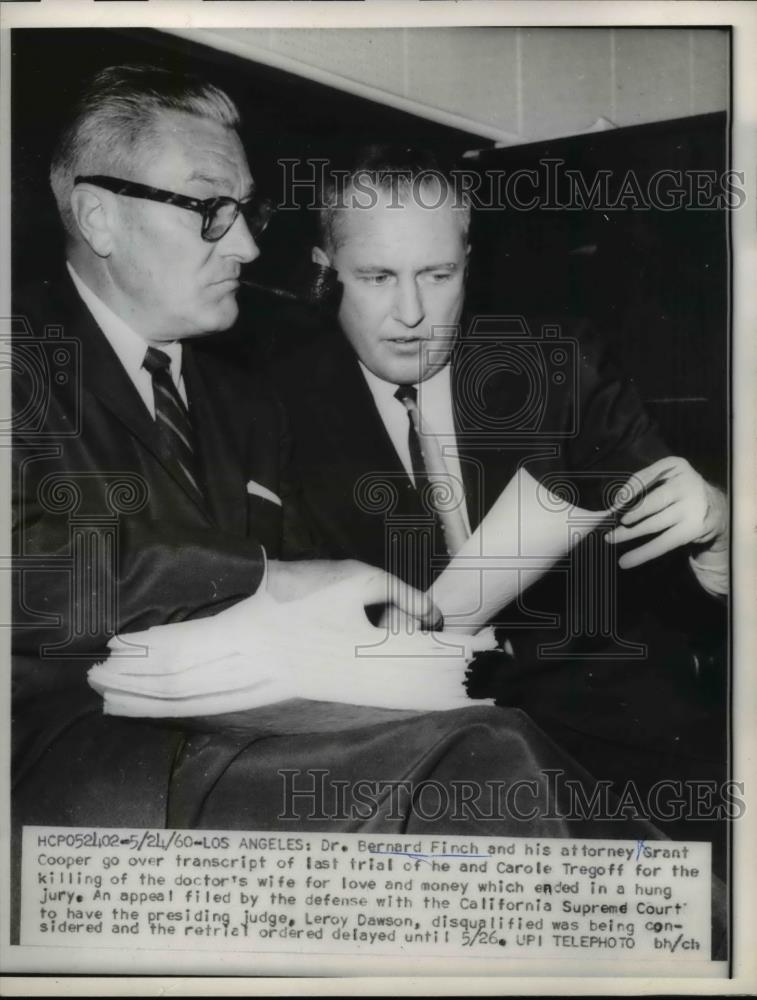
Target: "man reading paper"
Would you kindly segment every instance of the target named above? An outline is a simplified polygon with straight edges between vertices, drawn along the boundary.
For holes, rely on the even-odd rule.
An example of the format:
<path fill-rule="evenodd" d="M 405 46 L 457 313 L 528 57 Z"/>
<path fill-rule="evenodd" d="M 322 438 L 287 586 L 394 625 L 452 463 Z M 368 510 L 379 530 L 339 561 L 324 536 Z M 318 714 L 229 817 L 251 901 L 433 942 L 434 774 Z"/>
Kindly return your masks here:
<path fill-rule="evenodd" d="M 14 303 L 24 322 L 16 343 L 15 440 L 17 507 L 13 827 L 32 824 L 327 830 L 458 830 L 455 801 L 434 818 L 413 809 L 418 782 L 453 783 L 465 762 L 476 759 L 476 778 L 512 782 L 527 779 L 536 805 L 503 812 L 494 801 L 463 813 L 467 832 L 547 834 L 573 829 L 558 812 L 544 769 L 573 773 L 573 765 L 520 713 L 479 706 L 420 714 L 421 709 L 464 705 L 463 672 L 414 645 L 400 670 L 381 672 L 381 659 L 357 657 L 358 646 L 386 638 L 364 617 L 364 605 L 392 598 L 433 625 L 434 610 L 426 596 L 356 562 L 277 563 L 281 517 L 291 500 L 278 487 L 285 441 L 279 410 L 262 385 L 229 362 L 205 354 L 195 338 L 233 323 L 240 269 L 259 253 L 255 240 L 269 214 L 257 196 L 236 129 L 237 111 L 226 95 L 203 82 L 148 67 L 112 67 L 100 73 L 83 96 L 56 149 L 51 178 L 67 237 L 67 274 Z M 359 781 L 375 782 L 378 797 L 372 811 L 342 798 Z M 382 710 L 390 676 L 394 703 L 415 698 L 414 709 Z M 412 794 L 400 803 L 382 787 L 401 778 Z M 350 693 L 363 673 L 371 680 L 366 700 Z M 624 827 L 629 836 L 654 837 L 647 823 Z M 86 679 L 89 666 L 110 652 L 107 662 L 89 675 L 112 715 Z M 329 642 L 350 653 L 342 662 L 328 660 Z M 313 765 L 329 776 L 323 788 L 314 788 Z M 332 692 L 355 707 L 316 700 Z M 295 682 L 278 684 L 279 661 Z M 426 683 L 411 687 L 416 671 Z"/>
<path fill-rule="evenodd" d="M 18 843 L 23 825 L 417 832 L 545 836 L 610 834 L 644 841 L 659 835 L 648 822 L 598 822 L 576 815 L 547 775 L 572 776 L 588 788 L 592 781 L 519 711 L 476 706 L 449 711 L 351 709 L 315 700 L 336 674 L 308 651 L 320 628 L 348 634 L 351 620 L 362 637 L 364 605 L 394 598 L 400 608 L 432 626 L 436 613 L 429 599 L 361 563 L 278 563 L 280 520 L 291 498 L 278 486 L 287 442 L 279 410 L 261 383 L 194 342 L 200 335 L 228 327 L 237 317 L 235 296 L 241 268 L 259 253 L 255 240 L 270 212 L 258 199 L 237 132 L 237 110 L 223 92 L 202 82 L 149 67 L 111 67 L 89 85 L 57 147 L 50 176 L 67 237 L 66 274 L 13 303 L 21 321 L 14 347 L 15 376 L 16 604 L 14 615 L 14 898 L 18 902 Z M 228 649 L 229 632 L 255 640 L 255 596 L 264 581 L 282 636 L 304 621 L 301 662 L 291 670 L 308 684 L 272 693 L 252 711 L 230 712 L 225 697 L 271 678 L 266 656 L 247 656 L 247 687 L 229 688 L 229 675 L 240 666 Z M 144 719 L 103 715 L 100 695 L 86 684 L 86 669 L 110 650 L 118 665 L 103 688 L 131 685 L 119 707 L 134 713 L 134 677 L 146 679 L 151 709 Z M 154 691 L 173 670 L 178 681 L 171 698 L 189 702 L 192 712 L 166 710 Z M 458 288 L 457 255 L 447 255 L 428 281 Z M 195 662 L 195 643 L 204 618 L 219 655 Z M 343 684 L 363 668 L 381 679 L 380 658 L 359 662 L 353 645 Z M 450 673 L 432 659 L 427 701 L 434 704 Z M 419 802 L 425 784 L 447 796 L 441 812 Z M 464 703 L 461 675 L 446 699 L 448 708 Z M 401 360 L 415 351 L 402 336 L 394 347 Z"/>
<path fill-rule="evenodd" d="M 573 482 L 577 507 L 612 507 L 611 477 L 629 481 L 619 525 L 606 539 L 612 544 L 642 540 L 620 558 L 621 568 L 634 568 L 679 546 L 692 546 L 691 568 L 705 590 L 725 593 L 726 511 L 723 495 L 680 458 L 672 457 L 631 386 L 613 369 L 589 331 L 579 327 L 572 339 L 552 325 L 546 332 L 517 315 L 473 318 L 464 314 L 465 280 L 468 266 L 470 203 L 429 151 L 376 146 L 359 151 L 349 171 L 335 171 L 323 194 L 315 263 L 335 270 L 342 289 L 337 321 L 343 335 L 320 338 L 299 357 L 285 359 L 278 380 L 296 422 L 298 463 L 306 471 L 308 522 L 323 549 L 344 554 L 371 553 L 373 563 L 386 563 L 382 519 L 358 496 L 362 473 L 384 474 L 397 490 L 397 513 L 423 513 L 423 486 L 429 484 L 429 463 L 441 462 L 450 489 L 462 488 L 435 511 L 446 538 L 437 540 L 449 556 L 490 509 L 520 466 L 540 480 L 557 471 Z M 561 363 L 536 410 L 524 406 L 524 395 L 543 386 L 528 384 L 526 342 L 533 340 L 535 360 Z M 426 584 L 429 568 L 421 558 L 404 566 L 403 576 Z M 569 353 L 575 340 L 582 351 L 577 358 Z M 517 289 L 502 296 L 517 304 Z M 446 518 L 444 508 L 456 509 L 456 518 Z"/>
<path fill-rule="evenodd" d="M 465 628 L 497 618 L 506 621 L 507 647 L 516 657 L 485 691 L 524 708 L 587 766 L 621 784 L 631 777 L 660 778 L 660 754 L 670 763 L 665 777 L 682 777 L 680 754 L 691 754 L 693 773 L 700 778 L 701 711 L 672 712 L 669 698 L 678 698 L 676 671 L 668 664 L 630 658 L 606 611 L 616 609 L 617 563 L 622 573 L 677 549 L 689 555 L 680 575 L 691 578 L 692 601 L 715 603 L 728 587 L 726 499 L 682 458 L 671 456 L 632 386 L 611 364 L 585 323 L 568 330 L 517 315 L 518 289 L 503 288 L 502 300 L 515 314 L 478 317 L 464 314 L 465 282 L 468 265 L 470 209 L 464 193 L 428 151 L 372 146 L 359 152 L 348 169 L 330 173 L 323 194 L 314 262 L 335 270 L 342 287 L 336 326 L 278 368 L 277 383 L 292 421 L 297 469 L 304 488 L 305 525 L 288 542 L 290 554 L 307 550 L 323 555 L 362 558 L 432 591 L 449 624 Z M 525 588 L 588 534 L 580 559 L 568 572 L 568 605 L 546 605 L 554 625 L 541 631 Z M 580 644 L 561 644 L 566 624 L 584 623 L 612 647 L 599 663 L 595 647 L 582 659 Z M 563 648 L 559 657 L 539 656 L 533 636 Z M 459 571 L 442 572 L 455 552 L 466 556 Z M 509 556 L 515 568 L 498 574 L 488 567 Z M 606 575 L 591 576 L 599 562 Z"/>

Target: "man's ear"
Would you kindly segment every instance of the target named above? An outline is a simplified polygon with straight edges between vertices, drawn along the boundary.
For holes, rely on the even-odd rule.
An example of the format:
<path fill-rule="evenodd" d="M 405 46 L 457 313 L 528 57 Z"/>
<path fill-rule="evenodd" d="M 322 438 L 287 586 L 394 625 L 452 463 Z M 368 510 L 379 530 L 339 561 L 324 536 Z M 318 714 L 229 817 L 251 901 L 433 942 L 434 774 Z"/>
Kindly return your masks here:
<path fill-rule="evenodd" d="M 311 257 L 312 262 L 323 267 L 333 267 L 332 263 L 329 257 L 322 248 L 316 246 L 312 248 Z"/>
<path fill-rule="evenodd" d="M 70 204 L 74 219 L 83 239 L 99 257 L 108 257 L 112 251 L 113 245 L 111 230 L 112 220 L 108 205 L 105 201 L 101 192 L 93 187 L 79 183 L 72 191 Z"/>

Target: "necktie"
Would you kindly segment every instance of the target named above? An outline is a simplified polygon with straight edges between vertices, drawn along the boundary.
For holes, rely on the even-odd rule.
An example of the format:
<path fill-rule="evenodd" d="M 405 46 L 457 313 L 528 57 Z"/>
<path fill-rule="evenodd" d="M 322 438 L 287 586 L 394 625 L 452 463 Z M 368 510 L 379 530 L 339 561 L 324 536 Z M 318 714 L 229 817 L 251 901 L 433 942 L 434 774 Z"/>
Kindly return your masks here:
<path fill-rule="evenodd" d="M 175 464 L 198 500 L 204 505 L 204 496 L 199 484 L 193 442 L 193 432 L 189 414 L 171 376 L 170 369 L 171 360 L 167 353 L 149 346 L 142 365 L 151 375 L 153 384 L 156 425 L 164 454 L 168 460 Z"/>
<path fill-rule="evenodd" d="M 438 441 L 434 435 L 425 431 L 417 402 L 417 388 L 412 385 L 400 385 L 394 395 L 405 406 L 409 418 L 408 441 L 416 488 L 423 494 L 442 528 L 447 552 L 452 556 L 460 549 L 468 536 L 461 508 L 463 500 L 462 485 L 453 479 L 448 470 Z"/>

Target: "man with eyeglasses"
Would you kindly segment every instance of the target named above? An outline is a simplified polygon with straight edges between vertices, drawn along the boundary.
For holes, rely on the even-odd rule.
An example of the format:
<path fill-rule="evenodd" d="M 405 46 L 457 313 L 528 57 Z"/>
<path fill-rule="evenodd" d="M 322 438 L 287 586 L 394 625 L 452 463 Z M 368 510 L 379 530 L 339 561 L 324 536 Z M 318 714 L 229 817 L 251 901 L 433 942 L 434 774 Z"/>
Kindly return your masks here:
<path fill-rule="evenodd" d="M 114 67 L 97 74 L 54 152 L 51 180 L 66 233 L 66 275 L 14 303 L 26 324 L 14 345 L 14 440 L 17 529 L 14 625 L 13 832 L 17 847 L 23 825 L 54 825 L 271 830 L 458 830 L 455 792 L 440 823 L 417 811 L 405 785 L 448 783 L 474 757 L 479 778 L 532 779 L 545 816 L 531 814 L 469 816 L 466 833 L 560 833 L 568 827 L 551 807 L 554 796 L 538 767 L 563 767 L 562 758 L 524 715 L 467 703 L 461 668 L 424 653 L 433 682 L 418 686 L 415 660 L 390 673 L 383 657 L 356 660 L 350 638 L 367 605 L 393 602 L 428 628 L 437 614 L 429 597 L 380 570 L 352 560 L 277 561 L 282 524 L 297 506 L 281 472 L 290 446 L 278 408 L 259 379 L 200 343 L 203 334 L 228 328 L 237 316 L 236 292 L 241 267 L 260 253 L 255 241 L 270 211 L 255 199 L 253 181 L 236 131 L 237 111 L 224 93 L 201 82 L 148 67 Z M 261 645 L 253 629 L 242 672 L 251 690 L 277 686 L 267 662 L 292 634 L 302 635 L 302 655 L 282 662 L 300 681 L 283 696 L 239 706 L 222 627 L 245 617 L 263 586 L 275 598 L 310 603 L 310 628 L 276 608 L 283 640 Z M 101 695 L 87 685 L 92 665 L 114 650 L 103 669 L 115 668 L 105 698 L 138 694 L 147 669 L 158 688 L 172 669 L 171 648 L 155 664 L 155 625 L 192 656 L 210 633 L 218 643 L 182 674 L 159 710 L 104 713 Z M 378 816 L 355 798 L 346 807 L 332 800 L 367 779 L 376 787 Z M 327 776 L 320 811 L 310 808 L 313 764 Z M 347 636 L 348 654 L 333 664 L 328 622 Z M 381 697 L 351 699 L 356 676 L 368 676 Z M 331 582 L 341 586 L 328 607 L 320 592 Z M 176 711 L 171 699 L 189 701 L 193 711 Z M 197 636 L 197 620 L 214 617 Z M 198 686 L 208 695 L 197 709 Z M 641 823 L 637 836 L 654 835 Z"/>
<path fill-rule="evenodd" d="M 106 657 L 112 636 L 213 614 L 255 593 L 264 581 L 269 593 L 280 600 L 296 598 L 349 576 L 366 601 L 386 592 L 387 576 L 355 561 L 292 563 L 277 562 L 283 507 L 279 477 L 287 442 L 278 406 L 254 377 L 195 345 L 195 338 L 230 327 L 236 319 L 240 269 L 259 255 L 256 239 L 267 223 L 271 207 L 258 199 L 237 130 L 238 112 L 226 93 L 197 79 L 145 65 L 103 69 L 83 93 L 54 153 L 50 179 L 66 234 L 66 272 L 59 281 L 45 281 L 13 302 L 20 325 L 14 344 L 14 485 L 16 505 L 16 588 L 14 594 L 16 817 L 22 822 L 155 826 L 193 822 L 191 805 L 167 799 L 188 741 L 180 729 L 103 717 L 101 698 L 86 685 L 87 666 Z M 433 616 L 430 600 L 397 583 L 396 601 Z"/>
<path fill-rule="evenodd" d="M 277 562 L 281 522 L 294 498 L 281 494 L 280 473 L 288 443 L 276 403 L 249 373 L 193 342 L 235 321 L 240 268 L 259 254 L 256 240 L 271 211 L 257 200 L 237 130 L 237 111 L 224 92 L 196 80 L 148 67 L 113 67 L 96 75 L 57 147 L 50 176 L 67 237 L 67 277 L 14 304 L 27 323 L 16 344 L 14 449 L 18 536 L 16 561 L 13 834 L 17 848 L 23 825 L 418 832 L 544 836 L 602 832 L 591 820 L 573 822 L 567 801 L 547 783 L 548 773 L 572 774 L 574 766 L 519 712 L 474 706 L 451 712 L 361 714 L 360 707 L 301 701 L 249 718 L 168 721 L 104 716 L 101 698 L 84 683 L 86 667 L 106 655 L 108 640 L 118 633 L 121 656 L 135 655 L 134 674 L 140 674 L 140 646 L 129 647 L 129 633 L 220 613 L 265 585 L 275 598 L 291 599 L 338 580 L 355 586 L 344 617 L 386 597 L 388 584 L 399 608 L 434 625 L 435 609 L 427 597 L 358 562 Z M 446 806 L 429 814 L 413 796 L 426 786 L 451 792 Z M 502 809 L 488 780 L 499 789 L 527 787 L 531 801 Z M 472 767 L 489 800 L 469 808 L 470 781 L 458 779 Z M 649 823 L 628 826 L 636 839 L 656 836 Z M 204 666 L 223 677 L 224 660 Z M 365 667 L 383 675 L 375 660 Z M 12 891 L 19 893 L 17 864 Z"/>

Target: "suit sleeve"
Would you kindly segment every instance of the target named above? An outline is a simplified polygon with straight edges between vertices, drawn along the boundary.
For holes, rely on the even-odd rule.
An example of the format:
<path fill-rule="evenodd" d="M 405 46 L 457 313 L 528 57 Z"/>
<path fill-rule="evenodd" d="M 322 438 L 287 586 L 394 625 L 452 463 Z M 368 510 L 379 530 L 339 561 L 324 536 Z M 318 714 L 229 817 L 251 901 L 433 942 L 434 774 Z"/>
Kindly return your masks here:
<path fill-rule="evenodd" d="M 252 478 L 276 492 L 282 460 L 283 417 L 275 402 L 244 372 L 216 357 L 196 358 L 191 353 L 184 359 L 198 402 L 198 417 L 215 428 L 205 436 L 214 444 L 222 437 L 224 446 L 215 450 L 209 476 L 228 480 L 230 487 L 217 493 L 221 512 L 216 523 L 182 502 L 182 494 L 128 428 L 73 378 L 53 389 L 47 401 L 43 425 L 38 430 L 25 418 L 30 404 L 30 379 L 14 374 L 13 500 L 14 524 L 13 649 L 27 655 L 104 655 L 107 640 L 115 634 L 211 615 L 255 592 L 263 577 L 267 555 L 275 556 L 281 531 L 280 510 L 276 504 L 245 493 L 245 483 Z"/>
<path fill-rule="evenodd" d="M 570 487 L 578 506 L 595 511 L 608 506 L 614 489 L 632 474 L 670 454 L 670 450 L 660 435 L 656 425 L 649 415 L 633 381 L 621 373 L 609 355 L 596 332 L 587 324 L 580 324 L 570 342 L 572 349 L 572 376 L 564 391 L 554 393 L 548 404 L 547 419 L 549 426 L 562 428 L 561 438 L 555 441 L 555 457 L 532 463 L 528 469 L 543 481 L 548 475 Z"/>
<path fill-rule="evenodd" d="M 585 327 L 578 331 L 579 411 L 578 433 L 569 443 L 569 459 L 571 467 L 628 472 L 636 471 L 671 453 L 645 408 L 633 380 L 623 376 L 599 341 L 596 334 Z"/>
<path fill-rule="evenodd" d="M 252 539 L 241 538 L 213 530 L 189 530 L 165 521 L 123 516 L 113 527 L 90 520 L 79 532 L 69 519 L 41 509 L 36 504 L 16 505 L 18 524 L 14 533 L 13 652 L 42 656 L 102 654 L 109 638 L 116 633 L 128 632 L 166 623 L 211 615 L 256 591 L 264 573 L 265 555 L 262 546 Z"/>

